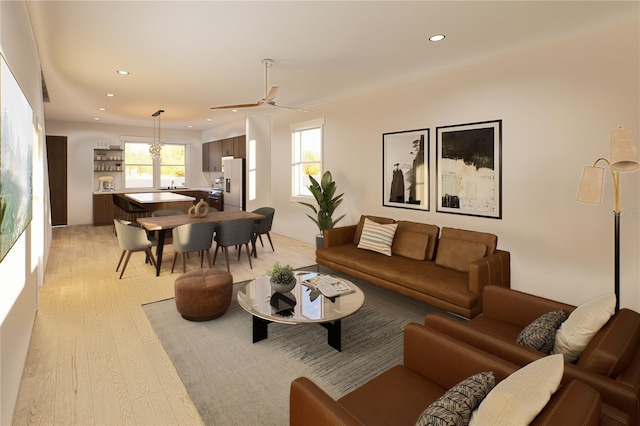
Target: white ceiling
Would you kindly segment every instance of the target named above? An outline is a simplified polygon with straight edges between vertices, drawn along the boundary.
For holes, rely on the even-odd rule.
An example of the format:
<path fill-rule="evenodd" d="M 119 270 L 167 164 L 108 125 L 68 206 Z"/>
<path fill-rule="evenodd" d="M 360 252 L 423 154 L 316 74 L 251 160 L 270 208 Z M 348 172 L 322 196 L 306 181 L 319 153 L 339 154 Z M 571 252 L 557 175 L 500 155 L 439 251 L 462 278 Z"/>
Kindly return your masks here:
<path fill-rule="evenodd" d="M 164 108 L 162 128 L 204 130 L 238 119 L 246 112 L 273 114 L 284 110 L 266 106 L 236 113 L 210 110 L 210 106 L 254 102 L 263 97 L 265 88 L 262 58 L 271 58 L 276 63 L 270 71 L 270 85 L 281 85 L 278 104 L 312 109 L 315 104 L 369 90 L 404 80 L 618 23 L 638 19 L 640 2 L 536 1 L 441 1 L 317 1 L 258 1 L 28 1 L 27 6 L 32 23 L 50 101 L 44 105 L 46 120 L 92 122 L 97 116 L 102 124 L 153 127 L 152 112 Z M 428 37 L 437 33 L 447 34 L 441 43 L 429 43 Z M 115 72 L 121 68 L 131 74 L 123 77 Z M 108 92 L 117 94 L 113 99 L 105 97 Z"/>

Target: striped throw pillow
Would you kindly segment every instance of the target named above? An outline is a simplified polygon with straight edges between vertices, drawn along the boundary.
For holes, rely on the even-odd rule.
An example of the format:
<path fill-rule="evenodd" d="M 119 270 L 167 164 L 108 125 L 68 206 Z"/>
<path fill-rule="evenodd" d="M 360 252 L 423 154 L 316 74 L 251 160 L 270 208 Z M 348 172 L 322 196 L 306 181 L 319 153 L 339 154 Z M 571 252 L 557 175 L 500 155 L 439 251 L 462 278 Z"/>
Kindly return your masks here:
<path fill-rule="evenodd" d="M 379 224 L 366 218 L 365 219 L 359 243 L 357 247 L 363 249 L 374 251 L 388 256 L 392 256 L 391 247 L 398 223 L 388 224 Z"/>

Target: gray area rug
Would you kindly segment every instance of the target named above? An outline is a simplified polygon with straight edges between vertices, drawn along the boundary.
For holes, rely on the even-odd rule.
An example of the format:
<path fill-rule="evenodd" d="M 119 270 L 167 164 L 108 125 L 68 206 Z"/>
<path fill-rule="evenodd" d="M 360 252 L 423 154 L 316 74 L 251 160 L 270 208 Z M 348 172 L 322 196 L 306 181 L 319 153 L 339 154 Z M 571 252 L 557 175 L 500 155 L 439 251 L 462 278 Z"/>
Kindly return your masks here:
<path fill-rule="evenodd" d="M 342 321 L 342 353 L 327 345 L 327 330 L 318 325 L 290 325 L 273 323 L 269 325 L 269 338 L 255 344 L 252 343 L 252 316 L 237 303 L 236 294 L 239 284 L 234 285 L 234 293 L 230 309 L 221 317 L 209 322 L 192 322 L 184 320 L 176 310 L 174 299 L 169 299 L 143 305 L 143 309 L 174 365 L 206 425 L 287 425 L 289 421 L 289 388 L 291 381 L 300 376 L 307 376 L 334 398 L 338 398 L 394 365 L 402 363 L 403 351 L 403 328 L 409 322 L 422 322 L 427 312 L 440 311 L 430 306 L 322 267 L 322 272 L 345 277 L 360 287 L 365 294 L 365 303 L 361 310 Z M 301 269 L 316 270 L 316 266 Z"/>

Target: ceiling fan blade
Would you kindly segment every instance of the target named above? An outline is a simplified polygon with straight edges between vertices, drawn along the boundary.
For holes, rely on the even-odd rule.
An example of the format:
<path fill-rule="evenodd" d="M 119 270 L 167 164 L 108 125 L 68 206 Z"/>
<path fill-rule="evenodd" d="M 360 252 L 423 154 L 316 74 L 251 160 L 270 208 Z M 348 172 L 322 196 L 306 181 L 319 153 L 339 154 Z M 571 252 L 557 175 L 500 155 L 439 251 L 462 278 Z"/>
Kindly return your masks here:
<path fill-rule="evenodd" d="M 211 107 L 209 108 L 213 110 L 220 109 L 233 109 L 244 108 L 255 107 L 263 105 L 264 102 L 261 101 L 257 103 L 247 104 L 243 104 L 229 105 L 223 106 Z"/>
<path fill-rule="evenodd" d="M 288 109 L 295 110 L 300 112 L 304 112 L 309 113 L 314 111 L 296 107 L 292 107 L 280 105 L 273 103 L 268 103 L 271 105 L 275 107 Z"/>
<path fill-rule="evenodd" d="M 272 86 L 267 94 L 263 100 L 266 102 L 272 101 L 276 99 L 279 94 L 280 89 L 279 86 Z"/>

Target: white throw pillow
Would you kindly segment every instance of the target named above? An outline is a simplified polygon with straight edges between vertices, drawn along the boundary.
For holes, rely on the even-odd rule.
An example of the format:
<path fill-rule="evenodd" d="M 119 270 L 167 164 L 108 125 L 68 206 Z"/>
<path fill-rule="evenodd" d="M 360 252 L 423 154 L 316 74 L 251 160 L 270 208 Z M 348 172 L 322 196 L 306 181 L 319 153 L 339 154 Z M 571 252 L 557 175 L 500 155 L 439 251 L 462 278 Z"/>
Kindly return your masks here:
<path fill-rule="evenodd" d="M 388 224 L 380 224 L 365 218 L 363 227 L 359 243 L 357 247 L 363 249 L 370 250 L 390 256 L 392 256 L 391 247 L 398 223 Z"/>
<path fill-rule="evenodd" d="M 535 418 L 546 405 L 559 386 L 564 370 L 564 361 L 562 356 L 558 354 L 544 357 L 529 364 L 516 371 L 496 385 L 472 414 L 469 426 L 483 426 L 487 425 L 498 426 L 526 425 L 532 422 Z"/>
<path fill-rule="evenodd" d="M 580 357 L 592 339 L 607 322 L 615 312 L 616 296 L 612 292 L 592 299 L 576 308 L 562 324 L 557 330 L 554 344 L 553 353 L 563 354 L 566 362 L 573 362 Z"/>

